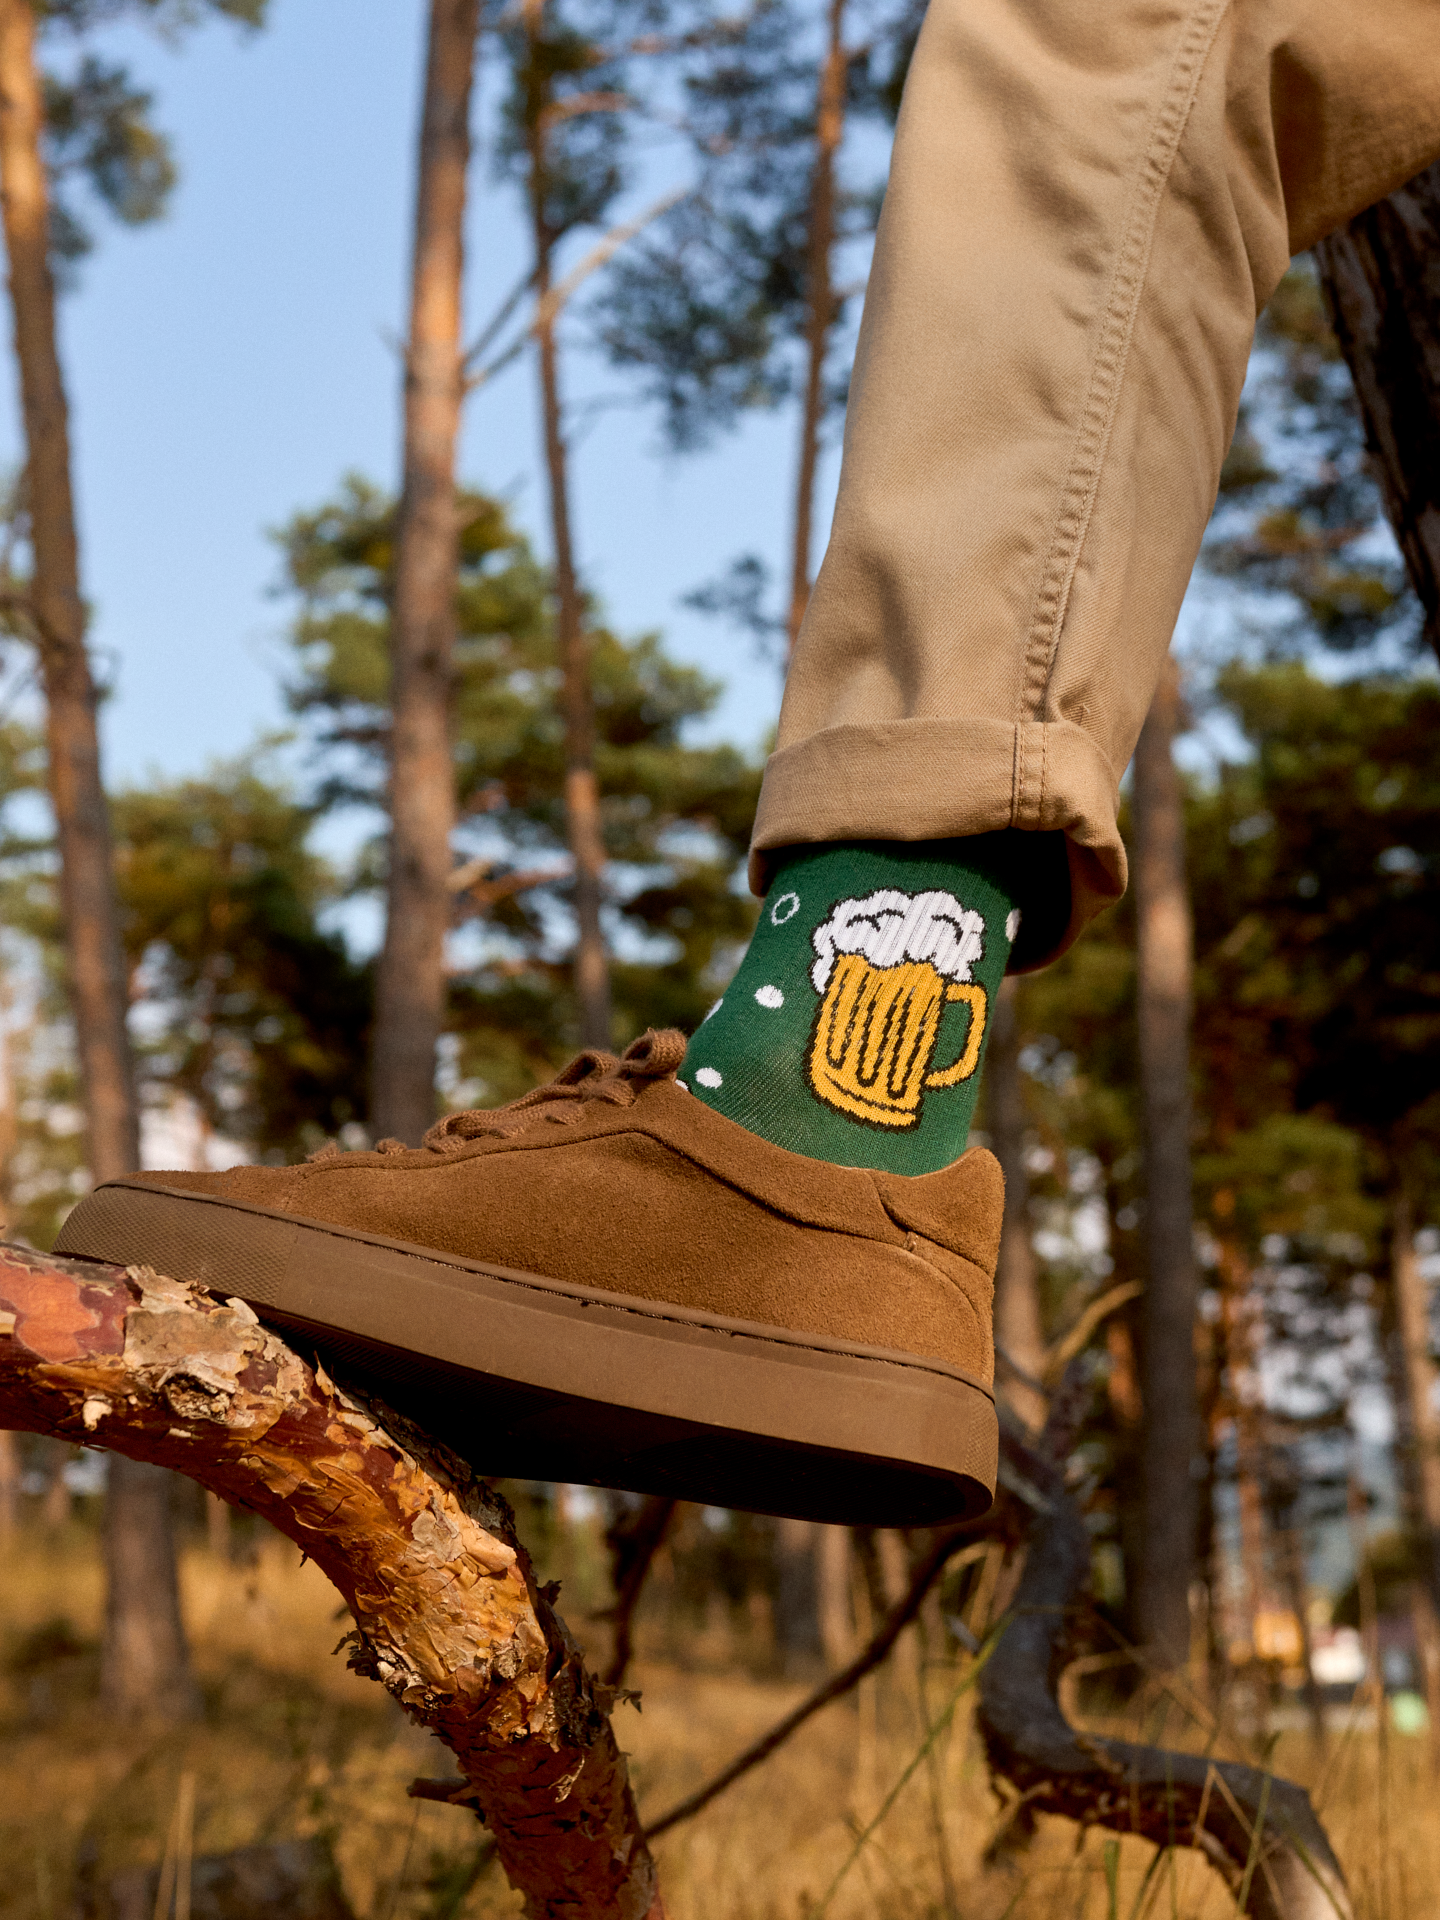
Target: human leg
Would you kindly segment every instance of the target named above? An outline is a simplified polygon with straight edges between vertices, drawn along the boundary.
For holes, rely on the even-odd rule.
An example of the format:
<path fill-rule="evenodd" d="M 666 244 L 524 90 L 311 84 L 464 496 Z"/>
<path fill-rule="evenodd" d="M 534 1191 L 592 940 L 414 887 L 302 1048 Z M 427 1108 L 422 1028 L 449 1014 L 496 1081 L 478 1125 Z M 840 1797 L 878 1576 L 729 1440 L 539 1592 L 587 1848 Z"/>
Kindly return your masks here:
<path fill-rule="evenodd" d="M 1062 946 L 1125 886 L 1115 804 L 1200 543 L 1235 418 L 1256 316 L 1296 253 L 1440 155 L 1440 10 L 1424 0 L 1064 0 L 933 0 L 907 83 L 851 389 L 840 490 L 831 538 L 793 660 L 757 820 L 751 876 L 761 888 L 780 849 L 860 838 L 924 840 L 1017 828 L 1066 834 L 1073 890 Z"/>
<path fill-rule="evenodd" d="M 755 835 L 755 877 L 778 906 L 797 849 L 838 848 L 857 863 L 840 905 L 893 893 L 906 965 L 920 896 L 941 893 L 986 920 L 993 963 L 1017 901 L 1022 940 L 1062 898 L 1055 931 L 1022 960 L 1057 952 L 1125 881 L 1114 802 L 1212 501 L 1258 308 L 1298 246 L 1398 183 L 1440 151 L 1440 10 L 1421 0 L 1381 0 L 1361 11 L 1330 0 L 936 0 L 911 76 L 861 344 L 835 529 L 794 663 Z M 155 1265 L 238 1293 L 340 1354 L 494 1470 L 589 1478 L 829 1519 L 909 1519 L 969 1510 L 995 1467 L 988 1298 L 1000 1221 L 999 1171 L 978 1151 L 931 1171 L 898 1171 L 832 1145 L 788 1151 L 760 1108 L 736 1121 L 676 1084 L 683 1041 L 659 1035 L 621 1061 L 584 1055 L 555 1085 L 500 1113 L 451 1116 L 423 1149 L 327 1157 L 312 1168 L 150 1176 L 105 1187 L 66 1222 L 63 1250 Z M 1066 847 L 1068 882 L 1024 892 L 1025 859 L 994 869 L 961 842 L 1010 829 Z M 837 937 L 829 898 L 790 964 L 818 1022 L 832 982 L 814 936 L 830 925 L 830 956 L 869 957 Z M 997 896 L 972 905 L 969 875 Z"/>

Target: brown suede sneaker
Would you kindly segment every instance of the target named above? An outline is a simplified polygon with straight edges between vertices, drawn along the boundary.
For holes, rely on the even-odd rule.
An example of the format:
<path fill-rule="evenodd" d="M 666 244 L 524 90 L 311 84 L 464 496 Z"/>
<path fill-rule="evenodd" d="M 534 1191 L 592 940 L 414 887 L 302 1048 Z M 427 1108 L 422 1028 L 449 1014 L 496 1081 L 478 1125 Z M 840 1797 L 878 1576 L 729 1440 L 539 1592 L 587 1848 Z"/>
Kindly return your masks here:
<path fill-rule="evenodd" d="M 948 1169 L 913 1177 L 836 1166 L 781 1150 L 706 1107 L 674 1080 L 687 1043 L 678 1032 L 648 1033 L 621 1058 L 583 1053 L 552 1083 L 501 1109 L 450 1114 L 415 1151 L 388 1141 L 372 1152 L 325 1151 L 296 1168 L 138 1174 L 100 1187 L 68 1216 L 56 1251 L 158 1270 L 244 1298 L 267 1318 L 312 1344 L 491 1474 L 604 1485 L 777 1514 L 897 1527 L 977 1514 L 993 1495 L 997 1449 L 990 1306 L 1003 1202 L 1002 1174 L 990 1153 L 973 1149 Z"/>

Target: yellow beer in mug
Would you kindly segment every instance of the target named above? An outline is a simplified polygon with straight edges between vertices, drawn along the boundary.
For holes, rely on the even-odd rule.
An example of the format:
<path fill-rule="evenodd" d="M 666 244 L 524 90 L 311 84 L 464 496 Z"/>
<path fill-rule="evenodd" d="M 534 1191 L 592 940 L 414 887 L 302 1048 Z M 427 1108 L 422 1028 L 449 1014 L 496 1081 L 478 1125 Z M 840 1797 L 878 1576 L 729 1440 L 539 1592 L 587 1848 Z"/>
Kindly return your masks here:
<path fill-rule="evenodd" d="M 924 1091 L 959 1084 L 977 1069 L 986 1020 L 987 998 L 983 985 L 948 981 L 927 961 L 908 961 L 879 968 L 860 953 L 836 954 L 814 1026 L 807 1066 L 811 1088 L 824 1103 L 863 1122 L 905 1129 L 918 1125 Z M 952 1066 L 932 1072 L 942 1012 L 947 1001 L 964 1001 L 971 1010 L 964 1051 Z"/>

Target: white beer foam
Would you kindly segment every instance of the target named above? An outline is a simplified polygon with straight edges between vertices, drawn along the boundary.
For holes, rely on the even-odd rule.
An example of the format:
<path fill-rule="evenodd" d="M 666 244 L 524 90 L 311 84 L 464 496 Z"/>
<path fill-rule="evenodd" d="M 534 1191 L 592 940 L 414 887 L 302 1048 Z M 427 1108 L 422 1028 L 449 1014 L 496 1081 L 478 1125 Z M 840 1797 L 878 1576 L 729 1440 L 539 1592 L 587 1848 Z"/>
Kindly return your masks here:
<path fill-rule="evenodd" d="M 964 908 L 954 896 L 939 889 L 913 894 L 882 888 L 862 898 L 842 900 L 811 936 L 817 957 L 810 974 L 815 991 L 824 993 L 838 953 L 859 954 L 881 969 L 905 962 L 928 961 L 945 980 L 970 982 L 974 964 L 983 958 L 985 921 L 982 913 Z"/>

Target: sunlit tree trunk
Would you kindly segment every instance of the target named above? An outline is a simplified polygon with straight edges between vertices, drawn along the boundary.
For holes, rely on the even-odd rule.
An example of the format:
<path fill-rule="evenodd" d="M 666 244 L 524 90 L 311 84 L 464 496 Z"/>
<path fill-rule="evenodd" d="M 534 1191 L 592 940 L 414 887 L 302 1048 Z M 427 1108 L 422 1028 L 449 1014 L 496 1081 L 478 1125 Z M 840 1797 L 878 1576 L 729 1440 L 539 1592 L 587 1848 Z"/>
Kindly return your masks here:
<path fill-rule="evenodd" d="M 844 132 L 846 58 L 843 40 L 845 0 L 829 0 L 826 54 L 820 72 L 817 96 L 815 159 L 811 185 L 806 264 L 806 370 L 794 517 L 791 589 L 787 620 L 787 646 L 793 651 L 810 595 L 814 496 L 821 434 L 825 411 L 824 367 L 836 313 L 832 267 L 837 225 L 836 192 L 837 159 Z"/>
<path fill-rule="evenodd" d="M 1005 1198 L 1000 1250 L 996 1269 L 994 1319 L 996 1344 L 1014 1365 L 1035 1380 L 1043 1373 L 1045 1351 L 1036 1266 L 1029 1221 L 1029 1181 L 1025 1161 L 1026 1116 L 1021 1076 L 1016 979 L 1011 975 L 1002 982 L 992 1018 L 984 1091 L 991 1145 L 1004 1173 Z M 1032 1429 L 1044 1425 L 1046 1396 L 1008 1372 L 1002 1362 L 1000 1376 L 1006 1398 Z"/>
<path fill-rule="evenodd" d="M 1185 867 L 1183 793 L 1172 750 L 1181 711 L 1176 664 L 1168 659 L 1136 750 L 1134 765 L 1134 885 L 1137 927 L 1137 998 L 1146 1188 L 1144 1230 L 1147 1282 L 1141 1304 L 1141 1470 L 1142 1532 L 1137 1622 L 1144 1642 L 1162 1664 L 1179 1666 L 1189 1651 L 1189 1588 L 1194 1566 L 1197 1525 L 1196 1458 L 1200 1432 L 1193 1332 L 1199 1294 L 1193 1250 L 1189 1046 L 1193 936 Z"/>
<path fill-rule="evenodd" d="M 49 788 L 56 828 L 68 979 L 85 1104 L 89 1169 L 97 1183 L 132 1171 L 139 1163 L 139 1120 L 126 1022 L 127 992 L 107 804 L 101 777 L 94 683 L 87 650 L 71 475 L 68 406 L 57 348 L 54 285 L 49 262 L 49 193 L 43 158 L 43 93 L 35 57 L 35 12 L 27 0 L 0 0 L 0 191 L 26 447 L 26 486 L 33 564 L 30 605 L 45 700 Z M 177 1598 L 168 1514 L 153 1516 L 127 1463 L 116 1462 L 107 1503 L 108 1608 L 105 1665 L 107 1699 L 120 1711 L 188 1712 L 193 1699 Z M 160 1628 L 159 1613 L 173 1619 L 173 1631 Z"/>
<path fill-rule="evenodd" d="M 846 1526 L 823 1524 L 817 1527 L 816 1554 L 817 1606 L 820 1638 L 827 1666 L 833 1671 L 842 1668 L 853 1656 L 855 1649 L 852 1595 L 853 1558 L 851 1532 Z"/>
<path fill-rule="evenodd" d="M 568 837 L 574 872 L 573 899 L 577 928 L 573 967 L 582 1045 L 608 1049 L 613 1039 L 608 959 L 601 918 L 605 856 L 595 758 L 596 729 L 588 636 L 575 562 L 571 525 L 568 457 L 560 389 L 555 311 L 551 300 L 555 237 L 547 218 L 546 121 L 542 110 L 529 132 L 529 191 L 538 311 L 537 326 L 544 450 L 551 514 L 556 609 L 565 733 L 565 795 Z M 544 0 L 526 0 L 525 21 L 533 48 L 540 35 Z"/>
<path fill-rule="evenodd" d="M 415 1143 L 434 1118 L 435 1051 L 445 1003 L 445 942 L 453 905 L 448 884 L 455 809 L 451 732 L 451 703 L 458 563 L 456 451 L 464 389 L 462 321 L 463 234 L 470 141 L 469 113 L 479 20 L 479 0 L 431 0 L 418 170 L 409 334 L 404 373 L 404 475 L 399 509 L 391 637 L 390 845 L 386 933 L 378 971 L 371 1117 L 375 1132 Z"/>
<path fill-rule="evenodd" d="M 8 1430 L 0 1430 L 0 1546 L 12 1539 L 18 1526 L 20 1490 L 20 1466 L 19 1453 L 14 1434 Z"/>
<path fill-rule="evenodd" d="M 108 812 L 100 772 L 95 690 L 85 643 L 86 615 L 81 595 L 70 465 L 68 407 L 57 350 L 54 289 L 48 254 L 48 187 L 42 158 L 43 104 L 34 48 L 35 14 L 27 0 L 0 0 L 0 184 L 27 456 L 26 481 L 33 559 L 30 601 L 47 709 L 48 772 L 60 854 L 60 883 L 69 977 L 85 1096 L 90 1170 L 101 1181 L 135 1169 L 139 1159 L 138 1123 L 125 1021 L 127 994 L 114 881 Z"/>

